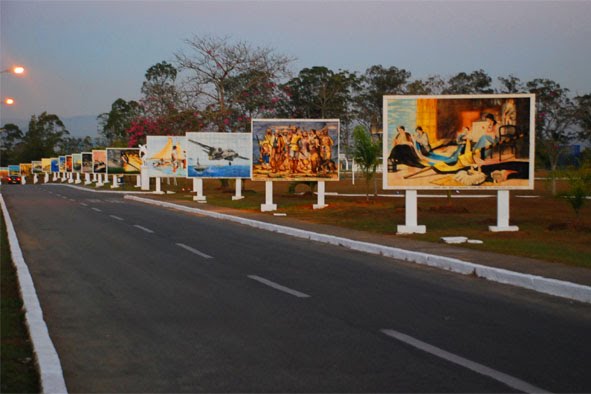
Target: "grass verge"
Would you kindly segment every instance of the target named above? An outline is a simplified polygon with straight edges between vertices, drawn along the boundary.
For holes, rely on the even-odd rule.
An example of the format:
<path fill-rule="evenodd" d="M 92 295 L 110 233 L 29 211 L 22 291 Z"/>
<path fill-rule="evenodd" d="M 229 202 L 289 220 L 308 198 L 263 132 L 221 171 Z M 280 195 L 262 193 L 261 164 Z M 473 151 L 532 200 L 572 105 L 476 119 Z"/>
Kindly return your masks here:
<path fill-rule="evenodd" d="M 23 305 L 19 290 L 18 282 L 15 269 L 10 254 L 4 217 L 0 214 L 0 259 L 1 263 L 0 294 L 0 307 L 1 323 L 0 327 L 1 347 L 1 393 L 40 393 L 40 384 L 39 377 L 35 362 L 28 330 L 25 324 Z"/>

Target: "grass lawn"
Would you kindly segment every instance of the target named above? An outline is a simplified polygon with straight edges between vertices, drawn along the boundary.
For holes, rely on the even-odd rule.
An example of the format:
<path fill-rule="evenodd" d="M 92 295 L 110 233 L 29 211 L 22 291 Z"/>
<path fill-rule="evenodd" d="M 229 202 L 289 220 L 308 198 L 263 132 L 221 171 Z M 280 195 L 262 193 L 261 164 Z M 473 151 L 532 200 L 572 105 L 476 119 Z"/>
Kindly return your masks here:
<path fill-rule="evenodd" d="M 4 219 L 0 214 L 1 221 L 0 246 L 1 274 L 1 300 L 0 307 L 1 323 L 0 327 L 1 337 L 1 393 L 36 393 L 40 392 L 39 378 L 33 355 L 28 331 L 24 321 L 24 313 L 22 309 L 22 301 L 19 292 L 15 268 L 11 260 Z"/>

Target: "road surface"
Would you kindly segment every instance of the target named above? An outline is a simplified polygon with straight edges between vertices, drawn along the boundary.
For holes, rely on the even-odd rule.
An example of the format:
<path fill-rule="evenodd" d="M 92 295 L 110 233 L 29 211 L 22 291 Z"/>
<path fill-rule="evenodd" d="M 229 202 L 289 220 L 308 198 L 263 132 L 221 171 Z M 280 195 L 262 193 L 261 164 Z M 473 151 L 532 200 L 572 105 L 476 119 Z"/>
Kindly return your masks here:
<path fill-rule="evenodd" d="M 517 392 L 522 391 L 591 392 L 591 306 L 442 271 L 259 230 L 237 224 L 163 209 L 124 200 L 121 195 L 85 192 L 62 185 L 1 186 L 33 279 L 51 336 L 60 357 L 69 392 Z"/>

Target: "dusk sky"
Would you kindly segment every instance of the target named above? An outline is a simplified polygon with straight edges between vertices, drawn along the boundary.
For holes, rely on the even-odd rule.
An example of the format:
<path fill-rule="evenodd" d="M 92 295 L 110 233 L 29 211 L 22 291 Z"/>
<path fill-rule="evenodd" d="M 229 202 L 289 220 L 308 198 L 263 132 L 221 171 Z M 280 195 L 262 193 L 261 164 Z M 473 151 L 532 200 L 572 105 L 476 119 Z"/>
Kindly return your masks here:
<path fill-rule="evenodd" d="M 4 73 L 1 78 L 1 96 L 15 98 L 16 104 L 10 107 L 2 104 L 2 117 L 29 119 L 31 115 L 47 111 L 62 117 L 99 114 L 108 111 L 117 98 L 138 99 L 145 72 L 149 67 L 163 60 L 174 62 L 174 53 L 186 48 L 183 41 L 196 35 L 231 36 L 258 46 L 268 46 L 283 54 L 297 58 L 292 67 L 293 72 L 316 65 L 362 72 L 371 65 L 395 66 L 410 71 L 413 79 L 436 74 L 447 77 L 463 71 L 485 70 L 493 79 L 512 74 L 525 81 L 538 77 L 553 79 L 576 94 L 591 93 L 591 1 L 340 1 L 167 1 L 20 1 L 1 0 L 1 68 L 5 69 L 17 63 L 27 67 L 27 75 L 17 77 Z"/>

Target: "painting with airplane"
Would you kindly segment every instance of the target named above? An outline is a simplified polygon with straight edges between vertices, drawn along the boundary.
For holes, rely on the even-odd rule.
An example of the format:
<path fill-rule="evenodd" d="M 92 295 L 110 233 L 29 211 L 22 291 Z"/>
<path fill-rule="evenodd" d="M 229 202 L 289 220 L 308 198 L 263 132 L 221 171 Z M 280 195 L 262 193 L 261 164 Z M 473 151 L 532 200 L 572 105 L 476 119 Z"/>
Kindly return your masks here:
<path fill-rule="evenodd" d="M 205 132 L 191 132 L 186 133 L 187 145 L 187 167 L 188 177 L 205 178 L 251 178 L 251 158 L 248 156 L 251 149 L 251 140 L 250 133 L 227 133 Z"/>

